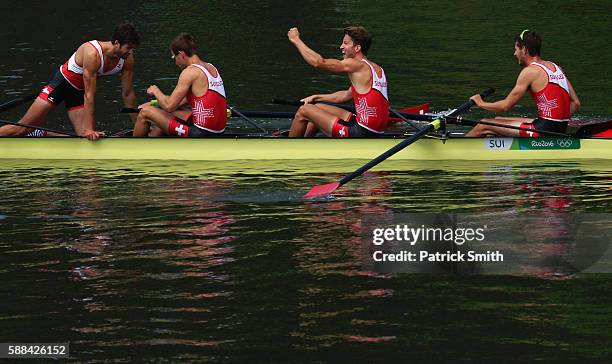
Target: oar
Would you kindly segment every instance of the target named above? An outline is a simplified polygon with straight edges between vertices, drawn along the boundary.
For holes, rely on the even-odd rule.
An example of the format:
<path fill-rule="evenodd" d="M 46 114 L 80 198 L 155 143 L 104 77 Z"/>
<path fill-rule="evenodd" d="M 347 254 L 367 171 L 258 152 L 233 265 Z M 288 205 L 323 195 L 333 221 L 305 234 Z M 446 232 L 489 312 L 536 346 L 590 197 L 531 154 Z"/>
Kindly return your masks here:
<path fill-rule="evenodd" d="M 464 119 L 460 116 L 446 116 L 445 119 L 454 121 L 454 124 L 463 125 L 474 126 L 478 124 L 481 124 L 498 127 L 510 129 L 525 131 L 538 133 L 542 135 L 546 135 L 562 137 L 571 137 L 571 135 L 563 133 L 559 133 L 550 131 L 546 131 L 537 129 L 532 129 L 520 127 L 499 123 L 484 121 L 478 121 L 474 120 Z"/>
<path fill-rule="evenodd" d="M 303 197 L 310 198 L 325 196 L 330 194 L 353 179 L 361 175 L 367 171 L 390 157 L 416 141 L 431 131 L 439 129 L 442 123 L 443 116 L 432 121 L 426 126 L 416 133 L 380 155 L 355 171 L 341 179 L 340 181 L 323 185 L 315 186 Z M 451 116 L 459 114 L 469 109 L 475 103 L 471 100 L 469 100 L 449 113 L 447 116 Z M 482 92 L 480 96 L 484 98 L 494 92 L 493 88 Z"/>
<path fill-rule="evenodd" d="M 21 104 L 35 99 L 37 96 L 36 94 L 32 94 L 30 95 L 24 96 L 5 103 L 4 104 L 0 104 L 0 112 L 3 112 L 8 110 Z"/>
<path fill-rule="evenodd" d="M 608 121 L 583 125 L 581 125 L 575 133 L 575 136 L 583 138 L 591 136 L 602 133 L 607 131 L 612 130 L 612 120 Z"/>
<path fill-rule="evenodd" d="M 139 113 L 141 109 L 139 108 L 125 107 L 120 110 L 120 113 Z"/>
<path fill-rule="evenodd" d="M 35 129 L 49 132 L 68 136 L 75 137 L 81 137 L 73 133 L 56 130 L 38 126 L 28 125 L 2 120 L 0 120 L 0 124 L 5 124 L 18 126 L 29 129 Z"/>
<path fill-rule="evenodd" d="M 292 118 L 295 116 L 295 112 L 273 111 L 259 111 L 243 110 L 239 110 L 241 113 L 250 118 L 277 118 L 279 119 Z M 122 108 L 119 113 L 137 113 L 141 110 L 137 108 Z M 236 113 L 233 113 L 237 116 L 240 116 Z M 230 112 L 233 110 L 229 110 Z"/>
<path fill-rule="evenodd" d="M 230 106 L 227 110 L 228 116 L 230 116 L 234 114 L 245 120 L 259 130 L 266 134 L 269 134 L 269 131 L 265 129 L 259 125 L 243 113 L 239 111 L 239 110 L 232 106 Z M 122 108 L 119 113 L 139 113 L 141 109 L 139 108 Z"/>
<path fill-rule="evenodd" d="M 232 113 L 237 115 L 248 122 L 249 123 L 253 126 L 261 131 L 266 134 L 269 134 L 269 131 L 260 126 L 260 125 L 252 120 L 247 116 L 234 107 L 229 105 L 229 109 L 231 113 L 227 113 L 231 115 Z"/>
<path fill-rule="evenodd" d="M 427 115 L 408 112 L 404 112 L 400 109 L 399 113 L 405 118 L 413 120 L 426 121 L 431 121 L 432 117 Z M 338 107 L 351 112 L 355 113 L 355 109 L 354 105 L 334 103 L 330 102 L 322 101 L 316 101 L 313 103 L 317 103 Z M 288 100 L 275 98 L 271 100 L 273 103 L 278 104 L 294 106 L 300 106 L 304 105 L 304 102 L 296 100 Z"/>

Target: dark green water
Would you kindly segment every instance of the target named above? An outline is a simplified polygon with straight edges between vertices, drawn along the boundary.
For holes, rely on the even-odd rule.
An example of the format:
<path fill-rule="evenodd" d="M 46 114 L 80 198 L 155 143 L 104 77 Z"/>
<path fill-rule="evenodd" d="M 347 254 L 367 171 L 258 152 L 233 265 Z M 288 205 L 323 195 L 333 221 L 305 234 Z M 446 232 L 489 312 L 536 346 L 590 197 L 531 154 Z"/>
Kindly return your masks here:
<path fill-rule="evenodd" d="M 447 211 L 481 213 L 503 220 L 526 214 L 605 213 L 612 211 L 612 166 L 609 162 L 507 163 L 421 163 L 389 166 L 388 171 L 370 174 L 344 187 L 331 201 L 304 202 L 300 197 L 310 185 L 333 181 L 358 165 L 313 161 L 294 167 L 281 162 L 262 169 L 248 161 L 223 163 L 149 162 L 47 162 L 1 161 L 0 176 L 0 342 L 70 342 L 73 362 L 384 362 L 611 362 L 612 282 L 609 275 L 580 275 L 552 269 L 548 261 L 534 262 L 536 270 L 524 275 L 486 276 L 379 274 L 362 269 L 360 260 L 361 222 L 365 216 L 391 216 L 402 213 Z M 606 71 L 611 61 L 608 39 L 612 4 L 606 1 L 538 2 L 368 2 L 352 1 L 262 2 L 124 1 L 64 1 L 60 4 L 39 1 L 0 3 L 3 22 L 0 35 L 0 102 L 41 87 L 55 67 L 64 61 L 81 41 L 106 36 L 119 21 L 131 19 L 143 33 L 143 45 L 137 52 L 136 90 L 141 101 L 148 84 L 156 83 L 169 92 L 178 73 L 168 56 L 167 44 L 179 31 L 190 31 L 201 39 L 203 56 L 221 68 L 232 104 L 249 109 L 278 109 L 269 103 L 272 96 L 294 98 L 347 86 L 345 77 L 322 74 L 307 67 L 285 38 L 289 26 L 298 25 L 306 42 L 327 56 L 337 58 L 341 27 L 354 23 L 364 24 L 376 34 L 370 57 L 384 66 L 390 81 L 392 103 L 399 106 L 429 101 L 439 110 L 454 106 L 489 85 L 498 89 L 497 98 L 509 91 L 519 70 L 512 55 L 512 35 L 527 27 L 544 32 L 544 56 L 562 64 L 583 102 L 580 116 L 610 117 L 610 86 Z M 115 113 L 121 104 L 118 78 L 101 81 L 97 107 L 100 126 L 111 131 L 129 126 L 129 119 Z M 67 117 L 58 109 L 48 125 L 61 128 Z M 532 101 L 525 99 L 515 112 L 526 115 L 533 111 Z M 24 108 L 1 115 L 16 121 Z M 558 246 L 551 246 L 550 257 L 562 255 Z"/>
<path fill-rule="evenodd" d="M 142 34 L 142 45 L 136 52 L 135 85 L 139 101 L 149 100 L 144 90 L 153 82 L 169 93 L 175 85 L 178 71 L 169 57 L 168 44 L 181 31 L 191 32 L 199 39 L 202 56 L 219 67 L 223 75 L 230 103 L 242 108 L 274 110 L 280 107 L 269 104 L 274 97 L 299 98 L 312 94 L 345 88 L 348 82 L 345 76 L 325 74 L 309 67 L 287 40 L 286 33 L 291 26 L 299 26 L 305 41 L 326 57 L 338 58 L 342 27 L 352 24 L 361 24 L 369 28 L 375 37 L 369 57 L 384 66 L 389 80 L 391 103 L 398 107 L 431 101 L 433 109 L 442 110 L 454 107 L 470 96 L 488 87 L 497 88 L 495 97 L 503 97 L 510 91 L 520 70 L 513 55 L 513 36 L 526 28 L 540 31 L 544 37 L 543 57 L 561 64 L 583 102 L 578 117 L 609 117 L 612 113 L 609 98 L 612 86 L 606 71 L 612 60 L 607 34 L 612 33 L 612 26 L 602 14 L 612 13 L 612 3 L 604 0 L 559 2 L 553 1 L 500 1 L 486 4 L 476 1 L 438 1 L 426 2 L 404 1 L 305 1 L 298 5 L 282 1 L 123 1 L 120 7 L 113 1 L 82 1 L 66 0 L 60 5 L 48 2 L 2 2 L 0 13 L 8 14 L 0 36 L 0 100 L 8 100 L 17 95 L 40 90 L 54 69 L 68 58 L 78 45 L 90 39 L 108 39 L 116 23 L 130 19 Z M 116 114 L 121 104 L 119 78 L 104 78 L 99 82 L 98 123 L 107 130 L 116 130 L 131 125 L 128 117 Z M 535 109 L 528 96 L 514 111 L 521 115 L 531 115 Z M 67 121 L 63 110 L 54 114 L 50 125 L 60 127 Z M 2 115 L 13 120 L 19 118 L 23 110 L 16 110 Z M 474 111 L 479 116 L 488 114 Z"/>
<path fill-rule="evenodd" d="M 476 168 L 468 163 L 406 166 L 394 171 L 372 173 L 344 189 L 331 201 L 305 202 L 299 198 L 307 186 L 337 178 L 339 174 L 270 166 L 263 172 L 253 169 L 252 162 L 237 162 L 229 168 L 220 163 L 132 162 L 122 165 L 106 162 L 59 162 L 22 164 L 16 161 L 0 169 L 0 219 L 1 293 L 0 338 L 6 342 L 70 341 L 73 361 L 220 362 L 386 362 L 390 361 L 437 362 L 442 361 L 479 362 L 512 357 L 511 362 L 607 362 L 610 358 L 611 281 L 608 275 L 578 275 L 551 268 L 547 259 L 533 263 L 535 270 L 528 274 L 509 276 L 398 275 L 378 274 L 360 268 L 361 220 L 367 216 L 388 216 L 408 212 L 458 211 L 490 214 L 491 221 L 542 212 L 551 216 L 573 212 L 609 212 L 612 205 L 612 167 L 598 163 L 488 164 Z M 553 259 L 563 253 L 563 246 L 549 245 L 546 257 Z M 333 163 L 326 169 L 342 171 L 352 167 Z"/>

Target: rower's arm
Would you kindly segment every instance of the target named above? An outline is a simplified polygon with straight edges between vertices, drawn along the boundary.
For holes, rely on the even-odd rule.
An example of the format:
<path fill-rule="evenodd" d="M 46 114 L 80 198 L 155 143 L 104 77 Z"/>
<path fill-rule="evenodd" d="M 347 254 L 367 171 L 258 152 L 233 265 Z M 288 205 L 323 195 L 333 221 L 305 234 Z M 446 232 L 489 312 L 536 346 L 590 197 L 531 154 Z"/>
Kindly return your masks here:
<path fill-rule="evenodd" d="M 329 94 L 320 94 L 312 95 L 300 101 L 307 103 L 312 103 L 316 101 L 321 101 L 335 103 L 342 103 L 350 101 L 353 99 L 351 88 L 339 91 Z"/>
<path fill-rule="evenodd" d="M 335 73 L 353 73 L 359 71 L 363 65 L 362 62 L 352 59 L 345 59 L 341 60 L 324 58 L 305 44 L 300 38 L 299 31 L 295 28 L 293 28 L 289 31 L 288 36 L 290 41 L 297 49 L 305 61 L 310 65 L 316 68 Z"/>
<path fill-rule="evenodd" d="M 92 47 L 85 47 L 83 57 L 83 69 L 84 91 L 84 114 L 82 120 L 82 124 L 73 125 L 77 134 L 81 136 L 84 136 L 91 140 L 97 139 L 104 134 L 96 131 L 95 114 L 95 99 L 97 83 L 97 72 L 100 66 L 100 59 L 96 50 Z"/>
<path fill-rule="evenodd" d="M 572 85 L 568 79 L 568 84 L 570 92 L 569 94 L 570 98 L 570 111 L 571 115 L 574 115 L 575 113 L 579 108 L 581 104 L 579 99 Z"/>
<path fill-rule="evenodd" d="M 137 104 L 136 97 L 134 90 L 133 84 L 134 68 L 134 57 L 132 53 L 125 62 L 122 73 L 121 84 L 122 82 L 122 95 L 124 106 L 127 108 L 135 108 Z M 131 112 L 130 117 L 135 124 L 137 118 L 137 114 Z"/>
<path fill-rule="evenodd" d="M 494 112 L 507 112 L 522 99 L 531 84 L 537 76 L 537 70 L 532 67 L 525 67 L 519 75 L 515 86 L 505 99 L 495 102 L 490 103 L 484 101 L 480 95 L 475 95 L 470 98 L 475 102 L 477 106 L 483 109 Z"/>
<path fill-rule="evenodd" d="M 197 76 L 197 70 L 193 70 L 192 67 L 184 69 L 179 78 L 177 85 L 170 96 L 166 95 L 156 86 L 151 86 L 147 92 L 155 96 L 159 103 L 159 107 L 168 112 L 173 112 L 179 108 L 182 105 L 187 102 L 186 96 L 194 80 Z"/>

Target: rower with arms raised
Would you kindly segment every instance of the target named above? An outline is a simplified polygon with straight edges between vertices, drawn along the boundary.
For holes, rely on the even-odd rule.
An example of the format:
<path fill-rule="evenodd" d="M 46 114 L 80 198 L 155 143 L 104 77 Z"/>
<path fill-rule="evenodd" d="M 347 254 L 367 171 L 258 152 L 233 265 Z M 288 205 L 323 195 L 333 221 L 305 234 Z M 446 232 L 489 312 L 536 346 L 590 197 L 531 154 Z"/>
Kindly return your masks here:
<path fill-rule="evenodd" d="M 197 53 L 196 43 L 192 35 L 186 33 L 182 33 L 171 42 L 172 57 L 178 67 L 182 69 L 178 82 L 170 96 L 166 95 L 155 85 L 150 86 L 146 92 L 150 95 L 156 97 L 152 105 L 143 105 L 137 119 L 133 135 L 135 137 L 167 135 L 183 137 L 206 137 L 218 135 L 224 132 L 227 121 L 227 107 L 225 90 L 223 81 L 219 72 L 215 66 L 202 60 Z M 191 111 L 186 113 L 176 110 L 182 105 L 190 105 Z M 156 123 L 158 132 L 150 131 L 150 122 Z M 153 106 L 158 104 L 159 108 Z"/>
<path fill-rule="evenodd" d="M 343 56 L 343 60 L 326 59 L 308 47 L 300 38 L 300 34 L 297 28 L 291 28 L 288 33 L 288 38 L 298 50 L 305 61 L 315 68 L 335 73 L 344 73 L 348 75 L 351 85 L 348 89 L 329 94 L 312 95 L 302 100 L 305 104 L 299 108 L 292 122 L 289 137 L 314 136 L 320 129 L 324 134 L 337 138 L 347 138 L 375 136 L 383 133 L 388 125 L 389 107 L 386 76 L 382 68 L 367 58 L 367 54 L 373 39 L 364 27 L 352 26 L 344 29 L 344 36 L 340 48 Z M 337 103 L 343 103 L 354 99 L 356 114 L 334 106 L 319 104 L 313 104 L 316 100 Z"/>
<path fill-rule="evenodd" d="M 523 68 L 518 77 L 515 86 L 505 99 L 491 103 L 483 101 L 479 95 L 475 95 L 471 98 L 479 107 L 489 111 L 498 112 L 506 112 L 519 102 L 528 90 L 538 109 L 538 119 L 514 117 L 497 117 L 493 119 L 484 119 L 484 121 L 491 122 L 535 130 L 565 133 L 569 120 L 580 106 L 580 101 L 571 84 L 560 67 L 551 61 L 546 61 L 540 58 L 541 42 L 541 36 L 537 32 L 526 30 L 515 37 L 515 50 L 514 55 Z M 466 136 L 475 137 L 490 135 L 521 137 L 535 137 L 540 136 L 538 132 L 512 129 L 496 126 L 479 124 L 466 134 Z"/>
<path fill-rule="evenodd" d="M 81 45 L 77 50 L 60 68 L 55 71 L 47 85 L 43 88 L 38 97 L 20 121 L 23 125 L 42 126 L 45 122 L 49 113 L 64 101 L 67 110 L 68 116 L 77 135 L 86 137 L 94 141 L 105 134 L 96 130 L 95 113 L 95 98 L 97 81 L 98 77 L 121 74 L 122 94 L 123 100 L 126 107 L 136 107 L 136 99 L 133 87 L 133 78 L 134 60 L 133 51 L 139 44 L 139 35 L 131 24 L 122 24 L 117 26 L 110 41 L 92 40 Z M 40 131 L 13 125 L 8 125 L 0 128 L 0 136 L 16 136 L 23 135 L 42 136 L 46 134 Z"/>

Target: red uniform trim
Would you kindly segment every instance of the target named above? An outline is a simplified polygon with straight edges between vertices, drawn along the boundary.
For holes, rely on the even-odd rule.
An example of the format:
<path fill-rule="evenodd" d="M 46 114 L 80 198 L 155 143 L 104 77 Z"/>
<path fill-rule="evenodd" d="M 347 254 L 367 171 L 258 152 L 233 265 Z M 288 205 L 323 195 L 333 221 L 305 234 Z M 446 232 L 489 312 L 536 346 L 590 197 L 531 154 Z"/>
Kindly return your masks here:
<path fill-rule="evenodd" d="M 532 132 L 523 130 L 519 130 L 519 136 L 525 138 L 538 137 L 541 135 L 537 132 Z M 531 130 L 535 130 L 535 127 L 533 123 L 523 123 L 519 126 L 522 128 L 530 129 Z"/>

